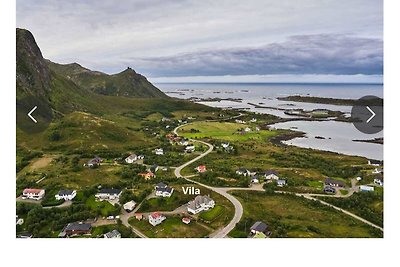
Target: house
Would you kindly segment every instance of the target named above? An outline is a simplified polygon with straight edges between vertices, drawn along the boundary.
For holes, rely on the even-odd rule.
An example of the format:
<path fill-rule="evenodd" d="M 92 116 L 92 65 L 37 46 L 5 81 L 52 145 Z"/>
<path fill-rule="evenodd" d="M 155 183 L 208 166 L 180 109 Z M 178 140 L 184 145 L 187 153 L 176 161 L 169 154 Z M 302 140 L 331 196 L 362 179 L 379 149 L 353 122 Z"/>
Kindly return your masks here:
<path fill-rule="evenodd" d="M 334 180 L 328 177 L 327 179 L 326 177 L 324 184 L 332 187 L 340 187 L 344 188 L 345 187 L 345 183 L 342 181 L 338 180 Z"/>
<path fill-rule="evenodd" d="M 268 227 L 265 223 L 261 221 L 259 221 L 255 222 L 251 227 L 250 230 L 251 234 L 264 233 L 266 232 Z"/>
<path fill-rule="evenodd" d="M 205 196 L 197 195 L 193 201 L 189 202 L 188 208 L 188 212 L 193 213 L 191 214 L 196 214 L 202 211 L 208 210 L 214 208 L 215 204 L 215 201 L 208 196 Z"/>
<path fill-rule="evenodd" d="M 76 222 L 72 223 L 69 223 L 63 230 L 59 235 L 59 237 L 71 236 L 75 235 L 79 235 L 90 234 L 91 232 L 92 227 L 90 223 Z"/>
<path fill-rule="evenodd" d="M 141 213 L 136 213 L 135 216 L 136 219 L 140 221 L 143 219 L 143 214 Z"/>
<path fill-rule="evenodd" d="M 156 149 L 155 150 L 155 154 L 158 155 L 164 155 L 164 152 L 163 148 L 158 148 Z"/>
<path fill-rule="evenodd" d="M 251 129 L 248 127 L 247 127 L 243 130 L 246 132 L 251 132 Z"/>
<path fill-rule="evenodd" d="M 137 160 L 142 160 L 146 157 L 143 155 L 138 155 L 137 158 Z"/>
<path fill-rule="evenodd" d="M 257 122 L 257 119 L 256 118 L 253 118 L 249 121 L 253 123 Z"/>
<path fill-rule="evenodd" d="M 255 129 L 257 132 L 261 130 L 259 127 L 255 127 Z"/>
<path fill-rule="evenodd" d="M 379 176 L 379 177 L 374 178 L 374 184 L 376 184 L 382 186 L 383 186 L 383 176 Z"/>
<path fill-rule="evenodd" d="M 236 174 L 246 176 L 250 176 L 250 171 L 248 169 L 242 168 L 240 168 L 236 170 Z"/>
<path fill-rule="evenodd" d="M 277 171 L 273 170 L 268 170 L 264 172 L 265 181 L 266 180 L 277 180 L 279 179 L 279 175 L 278 177 L 279 173 Z"/>
<path fill-rule="evenodd" d="M 240 124 L 244 124 L 246 123 L 242 120 L 236 119 L 235 122 Z"/>
<path fill-rule="evenodd" d="M 170 197 L 172 194 L 174 190 L 173 188 L 169 187 L 165 184 L 161 182 L 155 186 L 155 195 L 157 196 L 166 197 Z"/>
<path fill-rule="evenodd" d="M 362 179 L 362 177 L 357 177 L 356 179 L 357 181 L 361 181 Z"/>
<path fill-rule="evenodd" d="M 40 200 L 44 197 L 45 193 L 45 191 L 44 189 L 26 188 L 25 190 L 24 188 L 22 195 L 22 199 L 29 199 L 36 200 Z"/>
<path fill-rule="evenodd" d="M 183 139 L 178 143 L 182 146 L 187 146 L 189 143 L 187 139 Z"/>
<path fill-rule="evenodd" d="M 383 173 L 383 168 L 375 168 L 372 173 L 375 174 L 379 174 Z"/>
<path fill-rule="evenodd" d="M 101 200 L 112 200 L 117 199 L 120 197 L 122 190 L 118 189 L 110 188 L 112 189 L 106 188 L 102 189 L 94 196 L 98 199 Z"/>
<path fill-rule="evenodd" d="M 186 146 L 185 151 L 187 153 L 191 153 L 195 151 L 195 146 L 193 145 L 188 145 L 190 146 Z"/>
<path fill-rule="evenodd" d="M 285 179 L 278 179 L 277 182 L 277 186 L 283 187 L 284 186 L 287 184 Z"/>
<path fill-rule="evenodd" d="M 156 212 L 152 213 L 152 214 L 148 216 L 149 223 L 154 226 L 155 226 L 162 223 L 162 222 L 167 218 L 158 212 Z"/>
<path fill-rule="evenodd" d="M 362 185 L 361 184 L 359 188 L 361 192 L 369 192 L 374 191 L 374 187 L 372 186 Z"/>
<path fill-rule="evenodd" d="M 125 160 L 126 163 L 131 164 L 137 161 L 138 160 L 138 156 L 136 154 L 132 154 L 128 156 Z"/>
<path fill-rule="evenodd" d="M 19 218 L 17 214 L 16 216 L 16 225 L 22 225 L 24 223 L 24 219 L 23 218 Z"/>
<path fill-rule="evenodd" d="M 336 193 L 336 189 L 330 186 L 325 186 L 323 190 L 324 193 L 329 193 L 334 194 Z"/>
<path fill-rule="evenodd" d="M 56 200 L 60 200 L 62 199 L 66 201 L 71 200 L 76 196 L 76 190 L 62 189 L 64 190 L 60 190 L 55 196 Z"/>
<path fill-rule="evenodd" d="M 96 157 L 88 161 L 86 165 L 85 166 L 92 168 L 96 167 L 100 165 L 102 161 L 102 159 L 96 156 Z"/>
<path fill-rule="evenodd" d="M 205 165 L 201 165 L 195 168 L 195 170 L 199 173 L 204 173 L 206 170 L 206 166 Z"/>
<path fill-rule="evenodd" d="M 117 230 L 116 229 L 112 230 L 112 231 L 105 234 L 104 233 L 104 238 L 121 238 L 121 233 Z"/>
<path fill-rule="evenodd" d="M 222 148 L 227 149 L 229 148 L 230 144 L 231 143 L 223 143 L 221 144 Z"/>
<path fill-rule="evenodd" d="M 132 200 L 128 202 L 123 205 L 124 210 L 128 212 L 132 212 L 134 209 L 136 205 L 136 202 Z"/>
<path fill-rule="evenodd" d="M 368 165 L 375 166 L 377 167 L 382 165 L 382 161 L 376 160 L 370 159 L 372 160 L 368 160 Z"/>
<path fill-rule="evenodd" d="M 257 176 L 253 176 L 251 179 L 251 183 L 259 183 L 259 177 Z"/>
<path fill-rule="evenodd" d="M 137 174 L 142 177 L 146 180 L 148 180 L 152 178 L 156 177 L 154 173 L 150 171 L 146 171 L 148 172 L 142 173 Z"/>
<path fill-rule="evenodd" d="M 158 171 L 159 170 L 159 166 L 157 164 L 154 164 L 150 167 L 149 167 L 147 171 L 149 172 L 153 172 L 154 173 Z"/>
<path fill-rule="evenodd" d="M 190 224 L 191 220 L 189 217 L 184 217 L 183 219 L 182 217 L 182 222 L 186 224 Z"/>

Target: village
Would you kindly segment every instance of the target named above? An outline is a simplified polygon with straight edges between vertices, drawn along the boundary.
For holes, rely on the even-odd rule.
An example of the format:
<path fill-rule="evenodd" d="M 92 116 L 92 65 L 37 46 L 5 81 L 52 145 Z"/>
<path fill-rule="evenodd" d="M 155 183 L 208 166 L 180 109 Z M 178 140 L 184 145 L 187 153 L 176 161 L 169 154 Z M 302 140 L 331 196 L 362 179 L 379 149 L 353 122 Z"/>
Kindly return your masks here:
<path fill-rule="evenodd" d="M 226 218 L 215 228 L 211 226 L 214 220 L 219 217 L 223 217 L 223 213 L 229 209 L 210 196 L 210 191 L 206 194 L 201 194 L 205 189 L 201 179 L 213 172 L 212 168 L 208 168 L 206 164 L 190 165 L 191 174 L 184 177 L 189 183 L 184 186 L 176 185 L 172 187 L 158 178 L 159 174 L 163 177 L 172 170 L 179 179 L 180 174 L 174 166 L 159 166 L 155 160 L 164 158 L 172 150 L 162 146 L 151 150 L 152 156 L 141 153 L 130 153 L 124 158 L 116 158 L 111 161 L 96 156 L 83 163 L 83 167 L 89 170 L 95 170 L 107 166 L 134 166 L 131 174 L 141 178 L 150 185 L 152 181 L 157 181 L 141 200 L 137 203 L 132 197 L 132 189 L 97 186 L 96 192 L 92 195 L 94 203 L 110 203 L 112 212 L 103 214 L 103 216 L 88 220 L 68 222 L 58 234 L 58 237 L 92 236 L 93 228 L 99 225 L 116 225 L 121 224 L 129 228 L 139 237 L 156 236 L 169 237 L 168 235 L 162 235 L 164 230 L 163 225 L 189 232 L 194 231 L 199 237 L 216 236 L 225 229 L 225 225 L 233 215 L 225 214 Z M 383 165 L 381 161 L 369 160 L 367 164 L 373 168 L 372 173 L 375 177 L 372 184 L 366 184 L 356 185 L 364 179 L 358 176 L 348 184 L 343 180 L 332 179 L 328 177 L 320 177 L 323 185 L 319 193 L 303 194 L 308 197 L 330 196 L 349 197 L 355 192 L 369 192 L 374 191 L 376 187 L 383 187 Z M 258 192 L 272 189 L 278 192 L 285 192 L 285 188 L 290 188 L 291 180 L 281 175 L 278 170 L 271 169 L 263 171 L 255 170 L 243 166 L 231 171 L 239 179 L 243 179 L 245 187 L 232 188 L 232 190 L 253 190 Z M 165 138 L 173 149 L 195 161 L 213 150 L 205 151 L 205 144 L 194 139 L 182 137 L 176 133 L 176 129 L 187 124 L 187 121 L 179 121 L 174 131 L 165 134 Z M 16 199 L 20 202 L 39 203 L 46 197 L 46 188 L 24 188 L 21 196 Z M 79 190 L 62 188 L 53 196 L 59 205 L 52 208 L 65 207 L 73 204 Z M 272 233 L 268 226 L 268 221 L 257 220 L 247 231 L 247 237 L 262 238 L 270 237 Z M 216 143 L 214 148 L 222 153 L 232 154 L 237 149 L 236 144 L 225 141 Z M 108 231 L 95 237 L 113 238 L 123 237 L 118 230 L 111 227 Z M 237 134 L 242 136 L 252 132 L 263 132 L 260 126 L 248 127 L 238 129 Z M 168 210 L 162 210 L 164 200 L 175 198 L 172 206 L 168 206 Z M 247 122 L 235 118 L 235 124 L 257 123 L 257 119 L 253 118 Z M 173 123 L 170 119 L 164 118 L 160 122 L 167 123 L 166 127 Z M 24 222 L 17 214 L 17 225 L 22 226 Z M 19 237 L 32 237 L 30 233 L 19 233 Z M 156 204 L 150 208 L 143 208 L 150 203 Z M 190 179 L 196 177 L 200 178 L 199 182 Z M 151 162 L 145 160 L 149 157 L 153 157 Z M 232 219 L 241 220 L 235 215 Z M 199 132 L 191 130 L 192 135 Z M 124 191 L 125 196 L 121 199 Z"/>

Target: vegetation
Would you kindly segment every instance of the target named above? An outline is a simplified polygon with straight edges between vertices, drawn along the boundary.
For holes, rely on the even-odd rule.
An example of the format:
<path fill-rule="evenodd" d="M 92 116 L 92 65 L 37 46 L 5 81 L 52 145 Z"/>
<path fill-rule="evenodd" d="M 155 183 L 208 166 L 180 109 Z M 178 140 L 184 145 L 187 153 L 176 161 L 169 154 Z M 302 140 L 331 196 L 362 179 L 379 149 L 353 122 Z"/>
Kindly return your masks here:
<path fill-rule="evenodd" d="M 255 221 L 262 221 L 266 223 L 272 233 L 271 237 L 382 237 L 382 232 L 331 208 L 317 202 L 292 195 L 271 193 L 234 191 L 234 196 L 238 198 L 244 207 L 244 213 L 240 222 L 230 234 L 232 237 L 243 237 L 248 235 L 250 228 Z"/>
<path fill-rule="evenodd" d="M 358 192 L 360 193 L 355 193 L 351 196 L 347 198 L 338 198 L 318 197 L 325 201 L 343 209 L 350 211 L 363 218 L 379 226 L 383 227 L 383 194 L 375 192 Z"/>

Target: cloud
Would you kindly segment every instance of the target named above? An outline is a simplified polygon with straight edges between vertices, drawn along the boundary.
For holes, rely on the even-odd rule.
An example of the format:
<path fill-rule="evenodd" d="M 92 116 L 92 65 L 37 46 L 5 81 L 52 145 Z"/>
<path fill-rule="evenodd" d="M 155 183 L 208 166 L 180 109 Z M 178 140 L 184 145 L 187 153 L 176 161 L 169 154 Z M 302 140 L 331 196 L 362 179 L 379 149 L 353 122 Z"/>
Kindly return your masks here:
<path fill-rule="evenodd" d="M 203 0 L 121 0 L 117 1 L 109 0 L 17 0 L 17 26 L 31 30 L 35 37 L 45 57 L 55 62 L 64 63 L 78 62 L 89 68 L 109 73 L 119 72 L 128 66 L 147 76 L 232 75 L 290 73 L 381 73 L 381 43 L 383 28 L 383 2 L 374 0 L 304 0 L 300 1 L 286 0 L 231 0 L 227 1 Z"/>
<path fill-rule="evenodd" d="M 132 58 L 125 63 L 133 62 L 136 66 L 150 75 L 166 77 L 171 76 L 209 76 L 232 75 L 257 75 L 280 74 L 325 74 L 346 75 L 363 74 L 370 75 L 383 73 L 383 40 L 372 38 L 365 38 L 343 35 L 336 35 L 320 34 L 318 35 L 310 35 L 292 36 L 286 41 L 279 43 L 273 43 L 259 47 L 248 47 L 201 51 L 162 57 Z"/>

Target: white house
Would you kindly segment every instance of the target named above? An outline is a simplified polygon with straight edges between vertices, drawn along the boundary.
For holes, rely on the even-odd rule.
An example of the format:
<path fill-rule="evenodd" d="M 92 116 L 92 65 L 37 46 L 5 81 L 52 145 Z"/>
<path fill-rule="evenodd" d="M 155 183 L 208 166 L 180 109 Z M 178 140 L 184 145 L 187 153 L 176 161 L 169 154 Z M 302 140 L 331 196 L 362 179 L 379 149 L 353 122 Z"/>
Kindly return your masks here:
<path fill-rule="evenodd" d="M 236 174 L 246 176 L 250 176 L 250 171 L 248 169 L 242 168 L 240 168 L 236 170 Z"/>
<path fill-rule="evenodd" d="M 193 145 L 188 145 L 190 146 L 186 146 L 185 151 L 188 153 L 194 152 L 195 150 L 195 146 Z"/>
<path fill-rule="evenodd" d="M 381 168 L 375 168 L 372 173 L 375 174 L 379 174 L 383 173 L 383 169 Z"/>
<path fill-rule="evenodd" d="M 237 123 L 244 124 L 246 123 L 242 120 L 236 119 L 235 122 Z"/>
<path fill-rule="evenodd" d="M 64 189 L 65 190 L 60 190 L 55 196 L 56 200 L 59 200 L 64 199 L 65 201 L 72 200 L 76 195 L 76 190 L 72 190 Z"/>
<path fill-rule="evenodd" d="M 277 180 L 279 179 L 278 172 L 273 170 L 269 170 L 265 172 L 264 175 L 265 179 L 268 180 Z"/>
<path fill-rule="evenodd" d="M 247 127 L 243 130 L 246 132 L 251 132 L 251 128 Z"/>
<path fill-rule="evenodd" d="M 146 157 L 143 155 L 138 155 L 137 158 L 137 160 L 142 160 Z"/>
<path fill-rule="evenodd" d="M 166 197 L 170 197 L 172 194 L 174 190 L 173 188 L 169 187 L 165 184 L 161 182 L 155 186 L 155 195 L 157 196 Z"/>
<path fill-rule="evenodd" d="M 221 143 L 221 146 L 225 149 L 229 148 L 230 144 L 231 143 Z"/>
<path fill-rule="evenodd" d="M 164 151 L 163 148 L 157 148 L 159 149 L 155 149 L 155 154 L 158 155 L 164 155 Z"/>
<path fill-rule="evenodd" d="M 105 234 L 104 233 L 104 238 L 121 238 L 121 235 L 119 231 L 115 229 L 113 230 L 112 231 Z"/>
<path fill-rule="evenodd" d="M 132 212 L 134 209 L 136 205 L 136 202 L 132 200 L 128 202 L 123 205 L 124 210 L 128 212 Z"/>
<path fill-rule="evenodd" d="M 118 189 L 112 189 L 114 188 L 109 189 L 107 188 L 103 188 L 105 189 L 101 189 L 95 196 L 97 199 L 102 200 L 114 200 L 119 198 L 121 194 L 122 190 Z"/>
<path fill-rule="evenodd" d="M 383 186 L 383 175 L 382 177 L 378 177 L 374 178 L 374 184 L 376 184 L 382 186 Z"/>
<path fill-rule="evenodd" d="M 189 140 L 183 139 L 180 141 L 179 140 L 179 144 L 183 146 L 187 146 L 189 142 L 187 141 Z"/>
<path fill-rule="evenodd" d="M 138 156 L 136 154 L 132 154 L 128 156 L 125 160 L 126 163 L 131 164 L 137 161 L 138 160 Z"/>
<path fill-rule="evenodd" d="M 282 187 L 286 185 L 286 180 L 284 179 L 278 179 L 277 181 L 277 185 L 281 187 Z"/>
<path fill-rule="evenodd" d="M 27 188 L 23 190 L 22 197 L 23 199 L 27 199 L 40 200 L 44 197 L 45 193 L 45 190 L 43 189 L 39 189 Z"/>
<path fill-rule="evenodd" d="M 208 196 L 205 196 L 197 195 L 193 201 L 189 202 L 188 208 L 188 212 L 193 213 L 191 214 L 196 214 L 202 211 L 208 210 L 214 208 L 215 204 L 215 201 Z"/>
<path fill-rule="evenodd" d="M 251 181 L 251 183 L 259 183 L 259 177 L 257 176 L 252 176 Z"/>
<path fill-rule="evenodd" d="M 249 121 L 253 123 L 258 121 L 257 120 L 256 118 L 255 118 L 253 118 Z"/>
<path fill-rule="evenodd" d="M 152 213 L 152 214 L 148 216 L 149 223 L 154 226 L 155 226 L 162 223 L 166 218 L 166 217 L 162 215 L 158 212 L 156 212 Z"/>
<path fill-rule="evenodd" d="M 366 192 L 373 191 L 374 191 L 374 187 L 365 185 L 360 185 L 360 191 Z"/>

